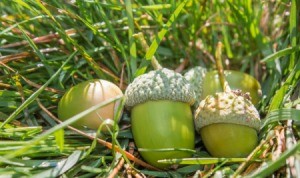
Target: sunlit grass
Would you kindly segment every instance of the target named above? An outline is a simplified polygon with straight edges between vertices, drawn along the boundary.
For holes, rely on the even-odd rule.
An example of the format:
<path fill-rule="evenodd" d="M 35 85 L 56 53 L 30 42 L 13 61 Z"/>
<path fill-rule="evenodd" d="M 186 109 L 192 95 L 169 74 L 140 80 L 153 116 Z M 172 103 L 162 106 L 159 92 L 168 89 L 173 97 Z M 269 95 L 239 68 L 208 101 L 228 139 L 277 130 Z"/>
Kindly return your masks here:
<path fill-rule="evenodd" d="M 127 1 L 63 1 L 59 0 L 47 1 L 19 1 L 1 1 L 0 49 L 0 175 L 39 177 L 64 175 L 68 177 L 82 176 L 82 177 L 140 175 L 163 177 L 179 176 L 228 176 L 232 175 L 298 177 L 300 173 L 298 153 L 299 147 L 299 80 L 300 74 L 299 49 L 299 4 L 296 0 L 272 1 L 198 1 L 194 0 L 174 1 Z M 214 54 L 219 40 L 224 44 L 224 51 L 225 69 L 239 70 L 247 73 L 259 80 L 262 86 L 263 97 L 258 107 L 264 124 L 259 135 L 260 143 L 248 158 L 239 160 L 235 163 L 226 164 L 228 160 L 210 158 L 200 139 L 195 139 L 196 151 L 193 158 L 187 165 L 167 171 L 159 171 L 144 162 L 135 148 L 130 129 L 130 113 L 125 110 L 118 126 L 109 134 L 74 131 L 69 132 L 68 125 L 80 118 L 80 114 L 62 123 L 57 121 L 57 103 L 67 89 L 80 82 L 95 78 L 107 79 L 115 83 L 124 91 L 129 83 L 136 77 L 153 69 L 150 61 L 154 56 L 162 66 L 184 74 L 188 69 L 199 65 L 210 70 L 215 68 Z M 137 34 L 142 34 L 144 42 L 149 45 L 149 50 L 145 48 L 139 39 L 135 38 Z M 107 103 L 100 104 L 81 113 L 86 114 Z M 196 162 L 203 158 L 201 164 Z M 60 167 L 62 163 L 66 163 L 64 167 Z"/>

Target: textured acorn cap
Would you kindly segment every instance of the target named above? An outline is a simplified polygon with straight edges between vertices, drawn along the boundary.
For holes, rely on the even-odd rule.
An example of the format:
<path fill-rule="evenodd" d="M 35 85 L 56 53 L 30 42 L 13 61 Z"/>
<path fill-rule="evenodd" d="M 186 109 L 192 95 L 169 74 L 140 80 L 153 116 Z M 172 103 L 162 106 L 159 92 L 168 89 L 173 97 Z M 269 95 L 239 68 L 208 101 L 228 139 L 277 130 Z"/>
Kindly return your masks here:
<path fill-rule="evenodd" d="M 194 92 L 189 83 L 181 74 L 175 72 L 175 71 L 164 68 L 160 69 L 154 70 L 142 75 L 135 78 L 133 82 L 128 86 L 125 92 L 126 102 L 126 107 L 130 108 L 138 104 L 143 103 L 150 100 L 167 100 L 178 101 L 187 103 L 191 105 L 195 102 L 195 96 Z"/>
<path fill-rule="evenodd" d="M 196 111 L 195 120 L 195 126 L 198 133 L 202 127 L 216 123 L 226 123 L 237 124 L 251 127 L 259 131 L 260 127 L 260 119 L 259 114 L 257 110 L 253 104 L 247 99 L 243 96 L 240 96 L 232 92 L 222 92 L 214 94 L 214 96 L 209 95 L 205 99 L 201 101 L 199 106 Z"/>
<path fill-rule="evenodd" d="M 184 75 L 185 79 L 187 79 L 190 83 L 190 84 L 194 90 L 195 94 L 195 102 L 193 107 L 196 108 L 198 107 L 201 100 L 202 90 L 203 90 L 202 83 L 204 79 L 205 75 L 207 71 L 206 68 L 205 68 L 198 66 L 193 68 L 192 68 L 185 73 Z"/>

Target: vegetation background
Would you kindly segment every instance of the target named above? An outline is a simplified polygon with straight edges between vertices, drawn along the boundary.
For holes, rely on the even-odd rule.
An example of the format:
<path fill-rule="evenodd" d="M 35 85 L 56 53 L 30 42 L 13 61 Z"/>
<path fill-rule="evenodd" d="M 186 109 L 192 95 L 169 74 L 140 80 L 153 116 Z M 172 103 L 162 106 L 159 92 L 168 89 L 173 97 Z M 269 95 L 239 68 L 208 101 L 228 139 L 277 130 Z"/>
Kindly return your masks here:
<path fill-rule="evenodd" d="M 0 177 L 112 177 L 116 176 L 151 177 L 224 177 L 241 175 L 252 177 L 263 177 L 272 175 L 276 177 L 300 177 L 299 141 L 300 97 L 299 23 L 300 9 L 299 0 L 270 1 L 246 0 L 211 1 L 201 0 L 166 1 L 158 0 L 107 0 L 103 1 L 93 0 L 54 0 L 50 1 L 22 0 L 5 1 L 0 1 L 1 17 L 0 36 Z M 202 160 L 197 160 L 177 169 L 161 171 L 154 170 L 146 164 L 142 164 L 137 151 L 133 149 L 133 142 L 130 130 L 130 117 L 126 111 L 123 115 L 118 130 L 110 135 L 100 134 L 101 140 L 91 132 L 80 132 L 73 129 L 64 129 L 71 123 L 65 122 L 60 124 L 56 117 L 57 103 L 67 89 L 80 82 L 95 78 L 107 79 L 115 83 L 124 91 L 129 83 L 137 76 L 152 70 L 150 61 L 153 56 L 165 67 L 183 73 L 196 65 L 211 69 L 215 68 L 214 50 L 220 40 L 224 45 L 223 58 L 225 62 L 225 68 L 245 72 L 255 77 L 262 85 L 263 97 L 258 107 L 264 124 L 260 133 L 260 143 L 248 159 L 240 160 L 236 163 L 224 164 L 231 160 L 210 158 L 198 139 L 196 157 L 207 158 Z M 142 38 L 135 38 L 136 34 L 142 34 L 150 49 L 141 44 Z M 110 149 L 117 145 L 119 149 Z"/>

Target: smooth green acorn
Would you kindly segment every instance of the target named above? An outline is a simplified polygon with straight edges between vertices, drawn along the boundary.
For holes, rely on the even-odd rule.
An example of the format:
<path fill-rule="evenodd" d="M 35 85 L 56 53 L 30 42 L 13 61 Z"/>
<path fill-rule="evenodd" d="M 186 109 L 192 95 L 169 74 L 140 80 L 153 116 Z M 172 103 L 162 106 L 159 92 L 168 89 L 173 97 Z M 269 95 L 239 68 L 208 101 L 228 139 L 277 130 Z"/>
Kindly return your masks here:
<path fill-rule="evenodd" d="M 59 102 L 58 107 L 58 117 L 63 121 L 70 118 L 75 115 L 87 109 L 104 101 L 115 97 L 119 95 L 123 95 L 121 89 L 113 83 L 105 80 L 99 79 L 95 79 L 93 80 L 85 81 L 78 84 L 70 88 L 63 96 Z M 76 122 L 71 125 L 79 129 L 92 129 L 97 130 L 100 125 L 102 124 L 105 119 L 114 119 L 117 109 L 119 106 L 119 101 L 116 101 L 105 106 L 81 118 Z M 105 127 L 103 127 L 103 131 L 107 131 Z"/>
<path fill-rule="evenodd" d="M 133 137 L 136 145 L 141 155 L 145 161 L 154 166 L 160 168 L 165 168 L 171 165 L 168 165 L 156 162 L 161 159 L 182 158 L 189 157 L 192 155 L 194 148 L 194 125 L 191 107 L 195 100 L 194 92 L 186 79 L 180 74 L 165 68 L 153 70 L 136 78 L 127 88 L 125 92 L 126 101 L 125 105 L 131 112 L 131 122 Z"/>
<path fill-rule="evenodd" d="M 240 90 L 244 93 L 249 93 L 250 99 L 254 105 L 257 105 L 261 98 L 262 94 L 260 83 L 252 76 L 248 74 L 239 71 L 229 70 L 224 70 L 224 74 L 225 78 L 228 83 L 228 84 L 232 90 Z M 214 71 L 210 71 L 206 73 L 202 83 L 202 89 L 201 100 L 205 98 L 206 96 L 215 94 L 215 93 L 224 91 L 223 90 L 221 84 L 220 84 L 218 72 L 215 69 Z"/>

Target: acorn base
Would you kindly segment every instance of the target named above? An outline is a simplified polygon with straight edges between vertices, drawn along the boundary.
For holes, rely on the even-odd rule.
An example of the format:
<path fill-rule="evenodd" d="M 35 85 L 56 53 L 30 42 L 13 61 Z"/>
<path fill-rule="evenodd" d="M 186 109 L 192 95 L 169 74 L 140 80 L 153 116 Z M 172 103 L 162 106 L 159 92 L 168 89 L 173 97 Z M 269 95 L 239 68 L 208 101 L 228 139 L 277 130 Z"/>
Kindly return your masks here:
<path fill-rule="evenodd" d="M 136 105 L 132 110 L 131 115 L 132 131 L 135 143 L 145 161 L 154 166 L 160 168 L 165 168 L 171 165 L 159 163 L 156 161 L 163 159 L 182 158 L 189 157 L 193 154 L 189 151 L 184 151 L 179 149 L 185 149 L 194 150 L 194 124 L 191 109 L 189 104 L 181 102 L 163 100 L 158 101 L 148 101 L 144 103 Z"/>
<path fill-rule="evenodd" d="M 203 127 L 200 131 L 201 137 L 206 148 L 211 155 L 215 157 L 232 158 L 247 157 L 257 145 L 258 141 L 257 133 L 255 129 L 246 126 L 234 124 L 219 123 L 217 124 L 213 124 Z"/>

